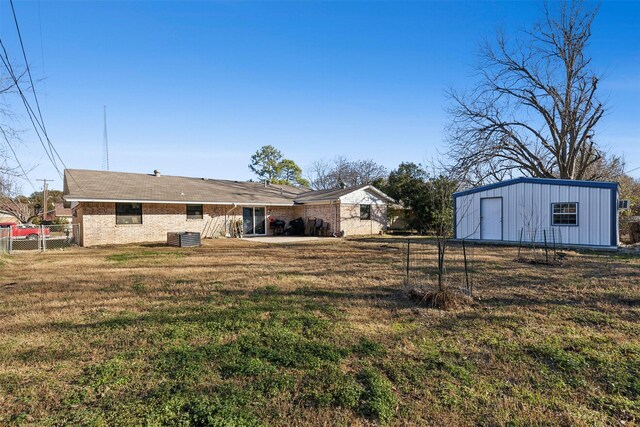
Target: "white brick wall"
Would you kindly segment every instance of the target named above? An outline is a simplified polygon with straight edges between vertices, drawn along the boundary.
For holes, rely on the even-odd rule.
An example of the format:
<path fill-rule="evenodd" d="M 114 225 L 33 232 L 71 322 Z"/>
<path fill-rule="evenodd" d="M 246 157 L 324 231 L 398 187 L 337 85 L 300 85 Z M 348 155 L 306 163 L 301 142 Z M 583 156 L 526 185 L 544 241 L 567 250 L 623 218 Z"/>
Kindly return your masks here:
<path fill-rule="evenodd" d="M 347 236 L 358 235 L 370 235 L 379 234 L 386 229 L 387 217 L 387 205 L 371 204 L 371 220 L 360 220 L 360 204 L 346 204 L 342 203 L 340 207 L 341 219 L 341 228 Z"/>

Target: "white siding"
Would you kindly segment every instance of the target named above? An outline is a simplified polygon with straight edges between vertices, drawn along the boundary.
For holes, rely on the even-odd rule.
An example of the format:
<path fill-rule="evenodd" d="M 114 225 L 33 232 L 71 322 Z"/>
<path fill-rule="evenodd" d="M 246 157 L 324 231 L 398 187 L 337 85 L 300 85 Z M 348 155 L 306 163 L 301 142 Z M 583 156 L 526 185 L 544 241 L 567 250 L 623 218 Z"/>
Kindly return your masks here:
<path fill-rule="evenodd" d="M 346 204 L 365 204 L 380 205 L 387 204 L 385 200 L 381 198 L 372 191 L 365 189 L 360 189 L 344 195 L 340 199 L 341 203 Z"/>
<path fill-rule="evenodd" d="M 456 197 L 456 238 L 461 239 L 480 239 L 480 199 L 488 197 L 503 197 L 503 241 L 518 242 L 522 229 L 551 229 L 551 204 L 559 202 L 578 202 L 578 226 L 552 226 L 561 235 L 562 244 L 594 246 L 611 246 L 611 189 L 524 182 L 520 182 Z M 615 211 L 617 216 L 617 205 Z"/>

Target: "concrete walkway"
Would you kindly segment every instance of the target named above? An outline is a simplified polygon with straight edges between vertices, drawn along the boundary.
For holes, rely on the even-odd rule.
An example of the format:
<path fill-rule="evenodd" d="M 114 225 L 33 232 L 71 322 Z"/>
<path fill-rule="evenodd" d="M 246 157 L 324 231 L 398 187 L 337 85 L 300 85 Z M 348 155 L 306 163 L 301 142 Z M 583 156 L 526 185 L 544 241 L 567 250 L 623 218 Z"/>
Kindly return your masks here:
<path fill-rule="evenodd" d="M 319 240 L 319 237 L 307 236 L 271 236 L 251 237 L 246 236 L 241 239 L 250 242 L 273 243 L 296 243 L 310 241 Z"/>

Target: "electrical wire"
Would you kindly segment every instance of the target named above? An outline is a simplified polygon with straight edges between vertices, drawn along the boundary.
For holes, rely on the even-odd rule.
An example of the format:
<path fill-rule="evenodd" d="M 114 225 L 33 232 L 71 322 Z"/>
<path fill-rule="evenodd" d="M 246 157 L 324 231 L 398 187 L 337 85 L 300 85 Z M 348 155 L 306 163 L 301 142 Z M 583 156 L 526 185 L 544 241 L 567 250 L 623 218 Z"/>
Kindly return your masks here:
<path fill-rule="evenodd" d="M 16 16 L 12 0 L 11 5 L 13 12 L 14 19 L 19 36 L 23 55 L 25 61 L 25 65 L 30 78 L 31 86 L 37 106 L 38 112 L 38 117 L 25 95 L 19 83 L 19 79 L 16 75 L 14 70 L 10 62 L 6 48 L 0 37 L 0 44 L 3 54 L 0 54 L 0 59 L 9 73 L 28 113 L 30 120 L 38 138 L 49 159 L 61 178 L 65 176 L 60 170 L 55 160 L 56 156 L 62 165 L 76 185 L 82 190 L 82 187 L 68 170 L 68 168 L 50 139 L 45 128 L 44 121 L 37 97 L 30 70 L 26 56 L 26 52 L 23 45 Z M 40 128 L 48 144 L 49 150 L 45 144 L 38 128 Z"/>
<path fill-rule="evenodd" d="M 68 170 L 68 168 L 55 147 L 48 135 L 45 125 L 41 109 L 28 61 L 14 5 L 13 0 L 9 0 L 16 29 L 18 36 L 25 65 L 29 78 L 40 120 L 36 116 L 32 108 L 21 89 L 10 64 L 8 56 L 3 44 L 2 47 L 6 57 L 6 61 L 5 65 L 12 75 L 16 86 L 30 115 L 30 119 L 47 155 L 61 178 L 63 178 L 63 174 L 57 166 L 55 159 L 57 156 L 64 169 Z M 48 143 L 49 150 L 44 147 L 44 143 L 34 123 L 34 119 L 41 129 Z M 79 188 L 82 188 L 70 172 L 69 175 Z"/>
<path fill-rule="evenodd" d="M 32 91 L 38 113 L 40 120 L 41 127 L 50 147 L 50 150 L 53 151 L 52 143 L 49 138 L 45 125 L 41 109 L 31 71 L 28 60 L 27 59 L 26 52 L 23 41 L 14 6 L 13 0 L 9 0 L 16 29 L 25 65 L 31 86 Z M 55 163 L 55 157 L 54 160 Z"/>
<path fill-rule="evenodd" d="M 4 129 L 0 125 L 0 133 L 2 133 L 3 137 L 3 138 L 13 154 L 14 157 L 19 166 L 19 167 L 22 172 L 23 176 L 27 181 L 36 193 L 38 191 L 35 186 L 31 180 L 28 176 L 25 169 L 19 159 L 16 152 L 13 147 Z"/>
<path fill-rule="evenodd" d="M 640 169 L 640 165 L 639 167 L 637 167 L 633 169 L 625 171 L 626 174 L 627 172 L 627 174 L 631 172 L 633 172 Z"/>
<path fill-rule="evenodd" d="M 38 6 L 38 16 L 39 28 L 40 46 L 40 50 L 42 70 L 43 79 L 42 81 L 44 89 L 45 95 L 45 107 L 47 104 L 47 93 L 46 81 L 43 76 L 46 76 L 46 73 L 44 55 L 44 49 L 42 31 L 41 5 L 41 1 L 38 0 L 37 4 Z"/>
<path fill-rule="evenodd" d="M 41 144 L 51 162 L 58 173 L 61 174 L 52 154 L 45 144 L 36 125 L 37 122 L 39 126 L 38 119 L 35 114 L 19 84 L 19 80 L 16 76 L 12 66 L 8 59 L 8 55 L 5 46 L 0 38 L 0 47 L 4 54 L 0 54 L 0 59 L 7 70 L 8 71 L 28 113 L 29 118 Z"/>

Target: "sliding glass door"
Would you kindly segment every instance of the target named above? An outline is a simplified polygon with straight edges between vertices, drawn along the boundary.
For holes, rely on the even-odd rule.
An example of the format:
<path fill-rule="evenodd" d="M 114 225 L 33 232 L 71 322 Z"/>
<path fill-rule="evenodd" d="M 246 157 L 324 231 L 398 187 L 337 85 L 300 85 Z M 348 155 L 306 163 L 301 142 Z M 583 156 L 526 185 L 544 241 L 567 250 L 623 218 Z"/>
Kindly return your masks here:
<path fill-rule="evenodd" d="M 266 235 L 266 209 L 263 207 L 243 207 L 243 229 L 244 235 Z"/>

